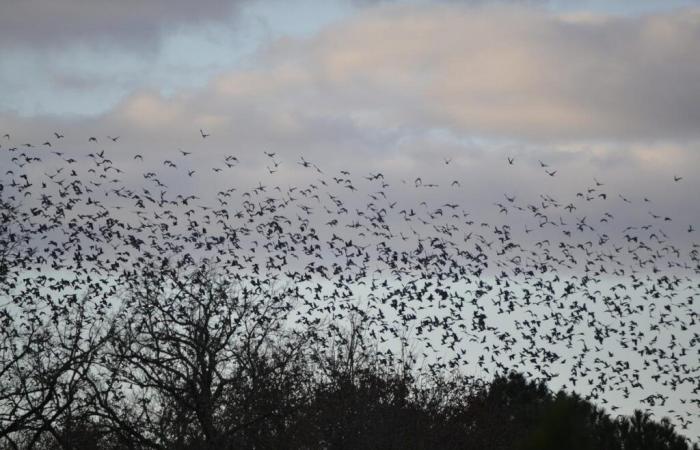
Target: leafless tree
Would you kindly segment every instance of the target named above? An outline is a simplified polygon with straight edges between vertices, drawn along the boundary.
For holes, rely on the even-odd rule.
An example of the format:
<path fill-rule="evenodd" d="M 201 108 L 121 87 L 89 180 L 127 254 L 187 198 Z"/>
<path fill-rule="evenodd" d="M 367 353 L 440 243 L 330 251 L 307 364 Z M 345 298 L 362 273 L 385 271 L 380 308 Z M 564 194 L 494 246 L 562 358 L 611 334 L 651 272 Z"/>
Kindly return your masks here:
<path fill-rule="evenodd" d="M 82 295 L 79 289 L 65 289 L 63 293 L 49 292 L 58 284 L 71 287 L 70 273 L 64 277 L 33 273 L 35 257 L 30 241 L 35 224 L 21 209 L 0 200 L 0 346 L 0 443 L 11 448 L 33 448 L 45 433 L 53 434 L 60 443 L 59 426 L 77 405 L 81 395 L 81 388 L 105 336 L 101 321 L 93 317 L 88 294 Z"/>
<path fill-rule="evenodd" d="M 247 427 L 275 418 L 291 405 L 288 397 L 285 402 L 274 400 L 261 409 L 261 399 L 274 388 L 271 384 L 285 383 L 291 368 L 302 360 L 307 337 L 287 326 L 287 318 L 295 305 L 294 289 L 276 286 L 269 280 L 259 280 L 217 270 L 204 265 L 191 270 L 176 269 L 168 264 L 130 277 L 126 281 L 128 287 L 122 310 L 115 319 L 115 332 L 103 353 L 102 363 L 91 379 L 96 405 L 95 413 L 108 428 L 125 443 L 151 448 L 193 448 L 222 449 L 234 442 L 235 435 Z M 292 397 L 294 386 L 284 386 Z"/>

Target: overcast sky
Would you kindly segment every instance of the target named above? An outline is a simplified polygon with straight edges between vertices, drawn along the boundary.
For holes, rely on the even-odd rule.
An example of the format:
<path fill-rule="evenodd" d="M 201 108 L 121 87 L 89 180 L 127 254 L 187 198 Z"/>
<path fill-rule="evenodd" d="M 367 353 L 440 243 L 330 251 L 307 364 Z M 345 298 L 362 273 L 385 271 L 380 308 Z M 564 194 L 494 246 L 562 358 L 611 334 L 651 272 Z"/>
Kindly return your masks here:
<path fill-rule="evenodd" d="M 601 179 L 616 205 L 607 205 L 623 224 L 640 212 L 620 208 L 617 192 L 634 201 L 649 198 L 640 213 L 647 219 L 649 210 L 670 217 L 682 243 L 698 240 L 684 231 L 692 224 L 700 230 L 700 176 L 700 2 L 690 0 L 588 1 L 503 1 L 239 0 L 123 0 L 1 0 L 0 5 L 0 134 L 11 133 L 14 142 L 42 143 L 58 130 L 66 136 L 62 144 L 77 150 L 88 147 L 87 136 L 97 136 L 115 161 L 133 165 L 135 152 L 156 165 L 182 148 L 197 154 L 192 164 L 204 166 L 228 153 L 241 159 L 240 183 L 257 184 L 255 170 L 265 170 L 264 150 L 274 152 L 293 169 L 301 154 L 325 168 L 349 168 L 364 173 L 381 169 L 396 179 L 461 180 L 462 190 L 447 194 L 489 208 L 504 192 L 537 198 L 537 194 L 570 195 Z M 546 161 L 558 176 L 547 177 L 538 161 Z M 106 135 L 120 136 L 120 145 L 109 147 Z M 506 178 L 507 157 L 517 162 Z M 190 183 L 214 184 L 215 179 L 205 178 Z M 212 135 L 203 142 L 200 128 Z M 446 157 L 454 161 L 448 168 L 442 162 Z"/>
<path fill-rule="evenodd" d="M 159 157 L 180 147 L 197 148 L 200 127 L 214 135 L 207 144 L 243 157 L 252 167 L 265 149 L 293 159 L 303 154 L 322 164 L 350 167 L 359 161 L 410 177 L 433 168 L 424 162 L 446 157 L 455 158 L 454 171 L 480 168 L 472 176 L 486 180 L 496 177 L 506 156 L 516 157 L 520 165 L 514 182 L 502 189 L 553 187 L 537 163 L 544 159 L 559 171 L 557 190 L 580 189 L 595 176 L 628 195 L 664 200 L 660 213 L 681 215 L 684 226 L 700 218 L 697 208 L 687 208 L 700 184 L 694 175 L 700 163 L 700 3 L 691 0 L 591 1 L 437 1 L 303 0 L 296 2 L 250 0 L 156 1 L 7 0 L 0 5 L 0 130 L 27 141 L 49 138 L 58 128 L 72 145 L 85 145 L 85 135 L 120 135 L 127 148 Z M 672 184 L 673 176 L 684 176 L 682 190 Z"/>

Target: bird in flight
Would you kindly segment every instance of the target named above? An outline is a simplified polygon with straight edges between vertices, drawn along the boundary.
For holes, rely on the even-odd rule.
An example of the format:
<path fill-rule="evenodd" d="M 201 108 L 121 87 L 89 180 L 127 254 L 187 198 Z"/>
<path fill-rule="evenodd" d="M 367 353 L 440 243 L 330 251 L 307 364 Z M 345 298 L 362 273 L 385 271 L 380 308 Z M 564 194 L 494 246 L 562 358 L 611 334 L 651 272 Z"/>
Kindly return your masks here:
<path fill-rule="evenodd" d="M 684 178 L 679 176 L 674 176 L 674 181 L 677 182 L 681 181 Z"/>
<path fill-rule="evenodd" d="M 65 136 L 57 132 L 54 132 L 54 136 L 58 139 L 60 139 L 64 137 Z"/>
<path fill-rule="evenodd" d="M 510 157 L 507 157 L 507 158 L 509 165 L 513 165 L 514 161 L 514 158 Z"/>
<path fill-rule="evenodd" d="M 556 170 L 552 171 L 544 171 L 551 177 L 555 176 L 555 175 L 557 171 Z"/>
<path fill-rule="evenodd" d="M 210 134 L 206 134 L 202 129 L 200 129 L 200 133 L 202 138 L 206 138 L 210 136 Z"/>

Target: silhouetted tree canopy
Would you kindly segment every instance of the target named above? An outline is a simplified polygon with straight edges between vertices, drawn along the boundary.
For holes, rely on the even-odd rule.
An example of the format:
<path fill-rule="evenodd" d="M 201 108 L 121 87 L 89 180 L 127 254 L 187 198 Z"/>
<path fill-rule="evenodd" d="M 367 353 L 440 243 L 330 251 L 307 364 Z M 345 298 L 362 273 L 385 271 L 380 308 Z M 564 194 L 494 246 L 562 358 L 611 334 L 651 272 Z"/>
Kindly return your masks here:
<path fill-rule="evenodd" d="M 345 371 L 319 377 L 317 363 L 299 361 L 284 374 L 276 374 L 273 369 L 279 362 L 275 356 L 265 364 L 257 363 L 270 369 L 254 389 L 248 383 L 227 396 L 219 408 L 221 414 L 216 426 L 230 430 L 225 439 L 218 439 L 213 443 L 197 416 L 188 416 L 187 406 L 173 405 L 157 417 L 163 428 L 162 434 L 150 440 L 141 437 L 149 429 L 130 422 L 131 431 L 120 429 L 120 424 L 97 415 L 87 414 L 62 422 L 50 433 L 44 433 L 34 449 L 132 449 L 165 448 L 177 450 L 191 450 L 205 448 L 232 449 L 246 448 L 333 449 L 498 449 L 655 450 L 678 450 L 699 449 L 675 432 L 667 420 L 656 421 L 638 410 L 632 417 L 613 417 L 575 394 L 550 392 L 544 383 L 529 381 L 521 374 L 500 375 L 487 383 L 456 377 L 445 379 L 416 379 L 400 368 L 369 364 L 355 368 L 352 377 Z"/>

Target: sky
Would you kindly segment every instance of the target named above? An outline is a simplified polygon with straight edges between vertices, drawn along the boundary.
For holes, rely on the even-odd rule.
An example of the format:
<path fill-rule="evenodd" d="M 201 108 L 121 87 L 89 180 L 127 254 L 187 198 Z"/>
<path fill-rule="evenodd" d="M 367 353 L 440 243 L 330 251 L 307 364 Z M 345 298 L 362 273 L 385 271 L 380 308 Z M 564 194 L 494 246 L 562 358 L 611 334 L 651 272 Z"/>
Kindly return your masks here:
<path fill-rule="evenodd" d="M 119 2 L 67 0 L 8 0 L 0 5 L 0 131 L 11 132 L 19 141 L 51 137 L 57 129 L 67 136 L 66 142 L 81 148 L 87 135 L 120 135 L 129 149 L 157 159 L 179 148 L 194 149 L 201 144 L 200 128 L 214 136 L 206 142 L 211 159 L 232 150 L 251 169 L 264 169 L 266 149 L 296 160 L 300 154 L 335 168 L 371 164 L 409 180 L 436 168 L 426 162 L 453 157 L 453 175 L 480 168 L 470 175 L 475 189 L 499 178 L 508 192 L 554 187 L 537 162 L 544 159 L 559 172 L 557 189 L 578 190 L 595 176 L 627 195 L 656 199 L 665 214 L 676 214 L 685 227 L 700 217 L 697 209 L 685 207 L 700 184 L 692 175 L 700 165 L 700 54 L 700 2 L 687 0 L 595 1 L 536 0 L 408 1 L 337 0 L 284 2 L 276 0 L 205 0 L 194 5 L 188 1 Z M 521 163 L 516 175 L 505 179 L 499 176 L 506 154 Z M 672 183 L 674 175 L 685 178 L 682 189 Z"/>
<path fill-rule="evenodd" d="M 238 182 L 254 187 L 269 162 L 262 152 L 276 152 L 280 161 L 294 168 L 301 154 L 326 170 L 350 169 L 362 173 L 380 170 L 397 180 L 461 180 L 462 190 L 449 193 L 479 210 L 491 207 L 506 194 L 537 199 L 538 194 L 572 195 L 599 179 L 611 191 L 637 202 L 646 197 L 652 201 L 641 210 L 613 209 L 620 222 L 640 220 L 651 212 L 671 217 L 680 240 L 689 245 L 694 237 L 684 232 L 691 224 L 700 229 L 700 209 L 696 197 L 700 184 L 700 2 L 688 0 L 589 1 L 476 1 L 265 0 L 154 0 L 150 1 L 4 0 L 0 4 L 0 134 L 11 133 L 14 142 L 43 142 L 59 130 L 75 151 L 90 148 L 86 137 L 95 135 L 115 160 L 133 166 L 136 152 L 155 165 L 179 150 L 195 151 L 198 171 L 229 153 L 242 160 Z M 170 180 L 194 189 L 214 189 L 214 179 Z M 515 159 L 517 169 L 503 176 L 508 157 Z M 545 176 L 539 161 L 545 161 L 558 176 Z M 113 146 L 106 136 L 120 136 L 120 146 Z M 303 175 L 287 173 L 289 182 Z M 211 135 L 203 142 L 200 129 Z M 415 194 L 403 192 L 406 201 Z"/>

